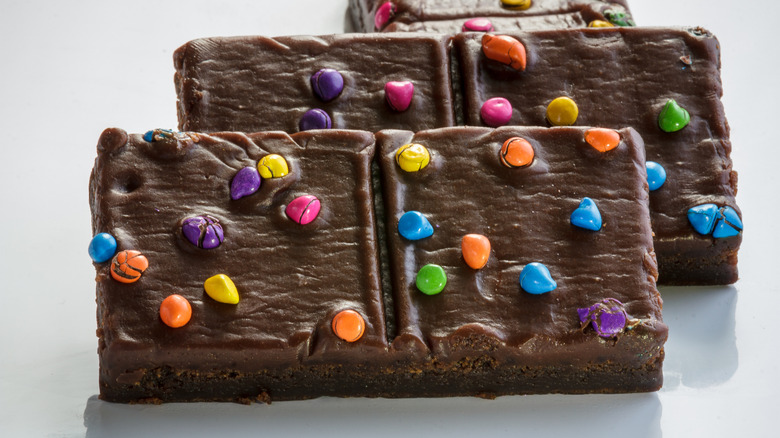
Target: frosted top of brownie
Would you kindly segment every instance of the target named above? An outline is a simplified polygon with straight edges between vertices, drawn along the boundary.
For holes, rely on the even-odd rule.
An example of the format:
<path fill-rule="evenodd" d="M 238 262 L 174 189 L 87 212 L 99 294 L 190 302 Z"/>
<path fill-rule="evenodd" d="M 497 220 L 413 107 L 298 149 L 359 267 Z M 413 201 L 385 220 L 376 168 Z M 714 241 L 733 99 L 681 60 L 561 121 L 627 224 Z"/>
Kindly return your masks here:
<path fill-rule="evenodd" d="M 362 34 L 320 36 L 204 38 L 189 42 L 174 52 L 180 129 L 192 131 L 246 131 L 281 130 L 292 133 L 306 129 L 302 124 L 308 110 L 319 110 L 319 118 L 314 117 L 315 127 L 375 131 L 383 129 L 404 129 L 419 130 L 455 125 L 449 67 L 449 36 L 402 34 L 382 37 Z M 389 82 L 404 83 L 413 87 L 407 108 L 394 108 L 388 101 L 386 86 Z M 323 69 L 334 70 L 341 78 L 341 87 L 323 77 L 314 76 Z M 335 88 L 334 97 L 318 95 L 317 88 L 323 86 Z"/>
<path fill-rule="evenodd" d="M 702 284 L 727 284 L 737 280 L 736 254 L 741 242 L 741 234 L 723 238 L 697 232 L 686 217 L 690 208 L 709 203 L 739 211 L 735 201 L 737 177 L 732 168 L 728 125 L 720 98 L 723 92 L 720 75 L 720 52 L 718 40 L 704 29 L 610 28 L 508 33 L 525 46 L 527 65 L 523 72 L 487 58 L 483 50 L 481 34 L 459 34 L 454 39 L 454 49 L 459 61 L 458 77 L 452 80 L 463 85 L 463 119 L 466 125 L 484 125 L 481 108 L 491 98 L 505 98 L 512 107 L 508 125 L 549 125 L 547 108 L 558 97 L 570 98 L 579 109 L 574 125 L 617 128 L 630 125 L 643 137 L 648 159 L 663 166 L 667 175 L 666 184 L 651 193 L 651 212 L 661 283 Z M 685 113 L 690 118 L 675 131 L 667 133 L 662 126 L 677 116 L 682 120 Z M 686 110 L 666 111 L 668 105 Z"/>
<path fill-rule="evenodd" d="M 396 337 L 392 346 L 422 353 L 429 351 L 445 363 L 473 355 L 475 351 L 488 351 L 497 361 L 528 364 L 549 363 L 551 356 L 570 364 L 596 363 L 602 356 L 637 367 L 657 359 L 667 334 L 662 322 L 660 298 L 654 284 L 657 273 L 653 250 L 641 138 L 631 128 L 612 132 L 621 139 L 607 152 L 599 152 L 585 140 L 586 128 L 499 128 L 457 127 L 413 133 L 406 131 L 383 131 L 377 134 L 378 153 L 383 177 L 386 223 L 396 314 Z M 644 322 L 621 336 L 619 344 L 603 344 L 591 331 L 582 332 L 577 310 L 609 298 L 622 301 L 628 314 Z M 460 240 L 467 234 L 480 234 L 490 241 L 489 259 L 484 267 L 476 270 L 465 263 Z M 529 292 L 520 279 L 533 261 L 545 265 L 557 287 L 547 293 Z M 429 296 L 418 291 L 418 272 L 427 264 L 439 265 L 447 275 L 442 292 Z M 571 216 L 586 197 L 594 201 L 604 222 L 597 232 L 572 225 Z M 526 141 L 534 151 L 530 164 L 514 168 L 506 165 L 505 141 L 518 137 Z M 420 170 L 405 171 L 398 159 L 410 143 L 427 149 L 430 161 Z M 419 212 L 431 226 L 422 237 L 402 234 L 402 217 L 409 212 Z"/>

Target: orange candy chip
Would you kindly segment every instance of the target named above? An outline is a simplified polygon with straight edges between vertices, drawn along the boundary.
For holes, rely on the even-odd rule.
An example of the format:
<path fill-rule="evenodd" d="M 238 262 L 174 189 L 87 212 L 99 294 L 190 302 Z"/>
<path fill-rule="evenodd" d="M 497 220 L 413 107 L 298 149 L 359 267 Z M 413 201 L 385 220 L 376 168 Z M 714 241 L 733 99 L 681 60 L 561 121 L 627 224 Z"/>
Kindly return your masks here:
<path fill-rule="evenodd" d="M 531 144 L 526 140 L 520 137 L 513 137 L 506 140 L 503 144 L 500 151 L 500 161 L 506 166 L 511 168 L 527 166 L 533 161 L 535 153 Z"/>
<path fill-rule="evenodd" d="M 131 250 L 126 250 L 118 253 L 113 258 L 110 269 L 111 276 L 117 281 L 124 283 L 132 283 L 137 281 L 141 276 L 144 271 L 148 268 L 149 264 L 148 260 L 139 251 Z"/>
<path fill-rule="evenodd" d="M 490 241 L 486 236 L 477 234 L 468 234 L 463 237 L 462 242 L 462 251 L 463 257 L 468 266 L 474 269 L 480 269 L 485 266 L 490 255 L 491 247 Z"/>
<path fill-rule="evenodd" d="M 165 324 L 173 328 L 178 328 L 184 326 L 190 321 L 192 314 L 192 309 L 188 300 L 182 296 L 177 294 L 173 294 L 164 299 L 160 307 L 160 317 Z"/>
<path fill-rule="evenodd" d="M 334 317 L 332 321 L 332 328 L 336 336 L 348 342 L 355 342 L 361 338 L 365 329 L 365 322 L 362 316 L 354 310 L 343 310 Z"/>
<path fill-rule="evenodd" d="M 618 146 L 621 140 L 620 134 L 615 130 L 603 128 L 592 128 L 585 132 L 585 141 L 600 152 L 606 152 L 615 148 Z"/>
<path fill-rule="evenodd" d="M 526 67 L 527 56 L 525 47 L 521 42 L 514 38 L 506 35 L 497 35 L 485 34 L 482 39 L 482 50 L 486 57 L 492 60 L 508 65 L 516 70 L 524 71 Z"/>

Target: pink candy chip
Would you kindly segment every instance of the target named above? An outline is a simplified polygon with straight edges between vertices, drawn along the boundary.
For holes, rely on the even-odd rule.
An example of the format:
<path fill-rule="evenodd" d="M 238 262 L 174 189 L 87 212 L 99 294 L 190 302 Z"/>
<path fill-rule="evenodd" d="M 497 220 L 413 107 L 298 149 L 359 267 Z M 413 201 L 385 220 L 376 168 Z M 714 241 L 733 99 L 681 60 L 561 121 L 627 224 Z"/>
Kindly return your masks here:
<path fill-rule="evenodd" d="M 393 110 L 400 112 L 407 110 L 410 106 L 414 91 L 414 84 L 408 81 L 390 81 L 385 84 L 385 96 L 388 103 Z"/>
<path fill-rule="evenodd" d="M 462 27 L 462 31 L 465 32 L 473 31 L 474 32 L 490 32 L 494 30 L 492 23 L 486 18 L 477 17 L 479 18 L 473 18 L 465 22 Z"/>
<path fill-rule="evenodd" d="M 391 19 L 395 13 L 396 9 L 394 4 L 391 2 L 384 2 L 378 9 L 375 15 L 375 24 L 376 30 L 381 30 Z"/>
<path fill-rule="evenodd" d="M 498 127 L 508 124 L 512 116 L 512 107 L 510 103 L 507 99 L 499 97 L 489 99 L 482 105 L 480 113 L 482 119 L 486 125 L 493 127 Z"/>
<path fill-rule="evenodd" d="M 297 198 L 287 205 L 285 212 L 288 217 L 295 222 L 304 225 L 311 223 L 319 214 L 321 207 L 320 201 L 314 195 L 305 195 Z"/>

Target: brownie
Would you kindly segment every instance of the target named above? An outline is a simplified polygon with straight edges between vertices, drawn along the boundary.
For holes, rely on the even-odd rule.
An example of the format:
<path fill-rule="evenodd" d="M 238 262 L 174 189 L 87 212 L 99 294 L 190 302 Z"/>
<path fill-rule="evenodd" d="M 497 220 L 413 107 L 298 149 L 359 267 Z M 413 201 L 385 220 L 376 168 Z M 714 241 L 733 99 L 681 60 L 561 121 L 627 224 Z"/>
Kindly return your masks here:
<path fill-rule="evenodd" d="M 654 284 L 657 274 L 649 217 L 642 139 L 632 129 L 621 129 L 618 147 L 603 154 L 585 142 L 585 128 L 500 128 L 458 127 L 420 132 L 386 130 L 377 134 L 396 321 L 394 348 L 410 350 L 421 356 L 432 355 L 445 371 L 457 364 L 479 362 L 498 371 L 489 393 L 650 391 L 660 387 L 662 380 L 661 366 L 667 331 L 661 316 L 661 300 Z M 582 330 L 577 311 L 608 299 L 623 302 L 627 314 L 641 322 L 615 339 L 604 339 L 588 329 Z M 511 168 L 502 163 L 502 143 L 515 136 L 527 140 L 535 152 L 532 163 L 524 167 Z M 533 261 L 545 265 L 558 288 L 538 295 L 525 291 L 519 280 Z M 479 270 L 467 265 L 460 241 L 467 233 L 486 236 L 490 245 L 488 263 Z M 586 196 L 594 201 L 604 221 L 599 232 L 574 226 L 569 218 Z M 397 152 L 411 144 L 423 145 L 430 154 L 429 164 L 417 172 L 405 172 L 398 163 Z M 446 274 L 446 285 L 437 296 L 420 293 L 418 271 L 429 264 L 441 267 Z M 402 234 L 402 222 L 408 211 L 421 213 L 431 225 L 432 235 L 418 239 Z M 506 378 L 501 371 L 514 368 L 515 378 Z"/>
<path fill-rule="evenodd" d="M 361 32 L 397 32 L 420 31 L 451 33 L 460 32 L 464 22 L 472 18 L 481 17 L 489 19 L 497 32 L 508 32 L 520 30 L 553 29 L 576 27 L 586 27 L 593 19 L 611 22 L 617 25 L 634 25 L 626 0 L 530 0 L 530 6 L 525 9 L 514 9 L 502 6 L 501 0 L 394 0 L 390 2 L 386 0 L 349 0 L 349 13 L 354 28 Z M 388 16 L 377 28 L 377 12 L 382 17 Z M 392 12 L 388 15 L 386 9 L 385 3 L 392 3 Z"/>
<path fill-rule="evenodd" d="M 503 128 L 498 130 L 472 127 L 421 132 L 385 131 L 379 134 L 394 288 L 382 291 L 371 181 L 374 136 L 367 132 L 336 130 L 286 134 L 280 132 L 199 134 L 154 130 L 142 136 L 111 128 L 102 134 L 90 183 L 93 232 L 114 235 L 118 251 L 113 260 L 96 263 L 101 399 L 117 402 L 230 401 L 244 402 L 301 399 L 322 396 L 404 397 L 465 395 L 487 397 L 506 394 L 652 391 L 659 388 L 666 330 L 660 316 L 661 302 L 654 285 L 656 273 L 650 234 L 641 139 L 631 130 L 619 130 L 622 140 L 616 149 L 602 154 L 583 142 L 584 129 Z M 432 237 L 412 245 L 397 238 L 395 218 L 402 207 L 425 210 L 437 229 Z M 440 295 L 424 296 L 408 287 L 410 272 L 429 260 L 446 268 L 449 282 Z M 464 266 L 457 249 L 463 231 L 488 234 L 493 247 L 486 267 L 477 271 Z M 559 287 L 545 295 L 530 295 L 521 288 L 517 275 L 529 260 L 545 262 Z M 536 156 L 531 166 L 511 170 L 499 164 L 501 141 L 518 134 L 532 143 Z M 424 143 L 432 153 L 430 164 L 417 174 L 398 173 L 393 157 L 398 146 L 409 141 Z M 603 230 L 595 232 L 570 226 L 569 216 L 583 195 L 593 197 L 603 216 Z M 365 321 L 356 337 L 347 338 L 333 325 L 345 309 L 357 312 Z M 239 300 L 232 303 L 209 285 L 218 273 L 233 279 Z M 182 313 L 164 304 L 176 296 L 191 305 L 191 318 L 175 323 Z M 318 213 L 308 197 L 305 209 L 292 214 L 289 207 L 310 194 L 317 197 Z M 270 174 L 256 180 L 243 176 L 259 166 Z M 268 154 L 285 157 L 289 173 L 285 173 Z M 146 268 L 137 262 L 143 256 L 149 261 Z"/>
<path fill-rule="evenodd" d="M 157 132 L 145 138 L 109 128 L 102 134 L 90 183 L 93 232 L 106 232 L 116 237 L 119 251 L 139 250 L 150 264 L 136 283 L 124 284 L 111 278 L 112 262 L 96 264 L 101 399 L 118 402 L 220 400 L 241 400 L 270 397 L 277 399 L 310 397 L 335 391 L 347 396 L 358 383 L 327 379 L 335 367 L 357 366 L 388 349 L 380 284 L 370 175 L 375 139 L 369 132 L 329 131 L 289 135 L 282 133 L 198 135 Z M 264 180 L 256 193 L 232 200 L 231 182 L 241 168 L 254 168 L 266 154 L 280 154 L 288 163 L 289 175 Z M 206 215 L 218 220 L 224 231 L 224 241 L 214 249 L 202 249 L 184 238 L 182 226 L 184 219 Z M 336 338 L 330 327 L 334 315 L 345 308 L 359 312 L 365 320 L 365 331 L 359 342 L 349 343 Z M 183 328 L 165 326 L 158 315 L 162 300 L 175 293 L 191 302 L 192 318 Z M 204 280 L 218 274 L 227 275 L 237 287 L 240 300 L 236 305 L 215 301 L 204 292 Z M 301 195 L 315 195 L 322 204 L 315 221 L 302 225 L 286 217 L 285 208 Z M 321 389 L 307 386 L 319 382 Z"/>
<path fill-rule="evenodd" d="M 731 168 L 729 130 L 721 101 L 720 56 L 719 43 L 711 33 L 702 29 L 610 28 L 606 29 L 576 29 L 509 34 L 526 46 L 528 67 L 523 72 L 487 58 L 482 49 L 482 34 L 461 34 L 455 37 L 454 46 L 459 68 L 454 71 L 460 76 L 452 80 L 462 88 L 462 121 L 469 125 L 484 125 L 480 110 L 488 99 L 503 97 L 513 106 L 509 125 L 549 125 L 546 114 L 547 105 L 560 96 L 573 99 L 579 112 L 575 125 L 614 127 L 631 126 L 643 137 L 648 160 L 659 163 L 666 171 L 667 181 L 650 195 L 651 216 L 660 273 L 659 284 L 727 284 L 737 281 L 737 252 L 741 242 L 741 224 L 732 230 L 734 235 L 718 238 L 718 233 L 698 232 L 688 219 L 689 209 L 711 204 L 712 214 L 724 219 L 728 211 L 737 222 L 741 214 L 735 202 L 737 175 Z M 689 124 L 676 132 L 664 132 L 658 119 L 672 99 L 688 112 Z"/>
<path fill-rule="evenodd" d="M 454 120 L 449 67 L 449 38 L 445 36 L 404 34 L 389 36 L 349 34 L 341 35 L 285 37 L 238 37 L 197 39 L 179 48 L 174 55 L 176 70 L 175 81 L 178 97 L 179 129 L 190 131 L 244 131 L 281 130 L 293 133 L 304 129 L 301 122 L 308 110 L 317 109 L 331 120 L 327 125 L 314 126 L 373 131 L 384 129 L 403 129 L 418 130 L 454 125 Z M 408 108 L 393 108 L 386 97 L 385 85 L 389 82 L 410 82 L 414 89 Z M 344 90 L 323 78 L 316 89 L 312 77 L 323 69 L 335 70 L 332 76 L 340 75 Z M 317 95 L 322 87 L 327 87 L 325 96 Z"/>

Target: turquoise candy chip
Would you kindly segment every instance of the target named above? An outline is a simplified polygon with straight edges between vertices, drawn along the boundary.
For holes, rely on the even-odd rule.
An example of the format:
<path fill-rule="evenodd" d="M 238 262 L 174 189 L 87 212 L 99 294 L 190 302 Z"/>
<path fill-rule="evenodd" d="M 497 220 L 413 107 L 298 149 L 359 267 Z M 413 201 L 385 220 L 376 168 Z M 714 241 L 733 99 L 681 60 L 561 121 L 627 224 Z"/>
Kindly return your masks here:
<path fill-rule="evenodd" d="M 602 225 L 602 218 L 599 210 L 594 201 L 588 197 L 584 197 L 578 208 L 573 211 L 570 218 L 572 225 L 588 230 L 597 231 L 601 229 Z"/>
<path fill-rule="evenodd" d="M 143 137 L 144 141 L 149 142 L 153 142 L 156 140 L 155 137 L 156 135 L 164 138 L 168 138 L 173 137 L 174 131 L 167 129 L 156 129 L 154 130 L 150 130 L 144 133 Z"/>
<path fill-rule="evenodd" d="M 721 220 L 717 224 L 714 229 L 712 236 L 716 238 L 723 238 L 732 237 L 738 235 L 740 231 L 725 222 Z"/>
<path fill-rule="evenodd" d="M 417 211 L 408 211 L 401 216 L 398 223 L 398 232 L 405 238 L 413 241 L 423 239 L 431 236 L 434 231 L 432 226 L 426 217 L 421 213 Z"/>
<path fill-rule="evenodd" d="M 718 238 L 725 238 L 738 235 L 743 230 L 743 224 L 736 211 L 731 207 L 727 206 L 720 209 L 720 217 L 713 231 L 713 237 Z"/>
<path fill-rule="evenodd" d="M 722 215 L 722 219 L 726 221 L 735 228 L 739 230 L 743 230 L 743 225 L 741 220 L 739 216 L 736 211 L 731 206 L 725 206 L 721 211 Z"/>
<path fill-rule="evenodd" d="M 89 245 L 88 250 L 89 255 L 94 262 L 98 263 L 102 263 L 111 259 L 115 254 L 117 247 L 117 241 L 113 236 L 107 233 L 99 233 L 93 237 Z"/>
<path fill-rule="evenodd" d="M 552 278 L 548 268 L 544 264 L 533 262 L 525 266 L 522 271 L 519 279 L 521 288 L 527 292 L 533 294 L 541 294 L 549 292 L 557 288 L 557 284 Z"/>
<path fill-rule="evenodd" d="M 689 209 L 687 215 L 690 223 L 698 233 L 706 235 L 711 233 L 715 225 L 715 221 L 719 211 L 719 207 L 714 204 L 701 204 L 703 205 L 696 206 Z"/>
<path fill-rule="evenodd" d="M 720 207 L 714 204 L 704 204 L 689 209 L 688 216 L 690 222 L 697 232 L 707 235 L 711 233 L 714 238 L 724 238 L 736 236 L 743 230 L 743 224 L 736 210 L 730 206 Z"/>
<path fill-rule="evenodd" d="M 666 172 L 663 166 L 656 162 L 650 161 L 646 161 L 647 177 L 648 185 L 650 191 L 654 191 L 660 188 L 665 183 L 667 176 Z"/>

